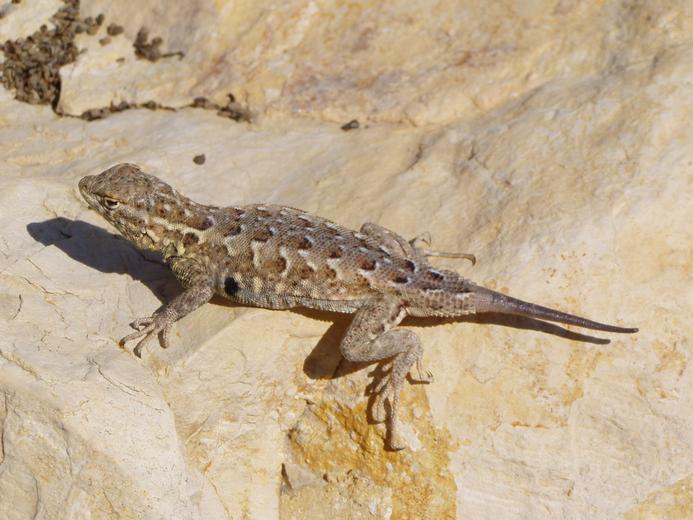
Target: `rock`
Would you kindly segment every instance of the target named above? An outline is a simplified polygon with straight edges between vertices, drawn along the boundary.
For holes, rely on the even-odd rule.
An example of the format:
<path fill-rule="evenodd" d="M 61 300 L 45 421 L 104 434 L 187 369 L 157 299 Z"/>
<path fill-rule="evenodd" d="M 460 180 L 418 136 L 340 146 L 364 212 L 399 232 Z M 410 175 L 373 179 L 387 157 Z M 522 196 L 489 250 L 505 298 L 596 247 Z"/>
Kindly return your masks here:
<path fill-rule="evenodd" d="M 15 2 L 5 1 L 0 6 L 0 42 L 26 37 L 39 30 L 42 25 L 49 23 L 48 19 L 52 13 L 54 13 L 63 6 L 62 0 L 34 0 L 20 5 Z"/>
<path fill-rule="evenodd" d="M 685 517 L 693 514 L 690 475 L 693 459 L 690 263 L 691 233 L 686 202 L 690 197 L 691 44 L 682 26 L 684 3 L 604 4 L 517 2 L 513 8 L 442 2 L 433 10 L 411 3 L 216 3 L 195 1 L 163 6 L 82 0 L 80 17 L 94 21 L 74 41 L 84 52 L 60 70 L 62 88 L 56 108 L 17 102 L 12 91 L 0 90 L 0 358 L 0 508 L 10 518 L 46 517 L 221 518 L 542 518 Z M 338 346 L 350 317 L 302 310 L 281 312 L 212 302 L 175 324 L 171 350 L 150 343 L 139 360 L 115 344 L 135 317 L 147 316 L 181 289 L 155 255 L 140 253 L 85 206 L 75 187 L 79 178 L 122 161 L 135 162 L 199 202 L 226 205 L 264 201 L 300 207 L 354 228 L 373 220 L 410 238 L 430 231 L 435 249 L 476 253 L 478 264 L 435 261 L 491 288 L 586 317 L 641 329 L 637 335 L 618 336 L 499 316 L 406 322 L 421 338 L 434 383 L 402 388 L 401 435 L 410 448 L 399 453 L 383 450 L 384 426 L 369 423 L 367 387 L 372 370 L 341 361 Z M 1 20 L 28 20 L 5 38 L 27 37 L 41 25 L 23 1 Z M 148 27 L 148 57 L 180 51 L 185 55 L 138 60 L 133 44 L 141 27 Z M 207 159 L 202 169 L 190 161 L 202 150 Z M 100 114 L 92 121 L 58 115 Z M 360 127 L 347 132 L 339 127 L 354 119 Z"/>

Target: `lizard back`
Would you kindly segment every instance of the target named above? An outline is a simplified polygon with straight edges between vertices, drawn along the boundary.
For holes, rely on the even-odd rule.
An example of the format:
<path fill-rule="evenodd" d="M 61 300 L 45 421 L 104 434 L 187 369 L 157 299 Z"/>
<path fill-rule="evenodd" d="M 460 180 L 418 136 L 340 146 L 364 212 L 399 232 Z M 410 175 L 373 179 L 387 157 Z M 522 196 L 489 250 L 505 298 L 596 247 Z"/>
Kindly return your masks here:
<path fill-rule="evenodd" d="M 225 207 L 199 204 L 184 196 L 156 177 L 142 172 L 137 166 L 125 163 L 109 169 L 97 176 L 89 176 L 80 181 L 80 189 L 86 200 L 127 238 L 143 249 L 160 251 L 168 263 L 179 257 L 191 260 L 212 278 L 216 293 L 242 303 L 273 308 L 301 306 L 352 313 L 366 300 L 387 293 L 402 297 L 412 313 L 418 308 L 426 308 L 428 314 L 452 300 L 456 300 L 458 310 L 464 307 L 466 281 L 454 272 L 433 269 L 423 258 L 408 258 L 399 246 L 386 246 L 380 241 L 322 218 L 291 207 L 261 204 Z M 178 277 L 185 285 L 189 280 L 179 273 Z"/>
<path fill-rule="evenodd" d="M 229 207 L 210 212 L 211 227 L 199 235 L 200 241 L 187 249 L 185 254 L 197 256 L 216 267 L 217 274 L 216 285 L 218 293 L 242 302 L 274 308 L 301 306 L 346 312 L 352 312 L 360 307 L 362 302 L 382 293 L 384 289 L 390 292 L 402 291 L 413 282 L 413 275 L 421 266 L 395 251 L 387 249 L 367 235 L 349 229 L 323 218 L 289 207 L 270 205 L 250 205 L 239 207 Z"/>

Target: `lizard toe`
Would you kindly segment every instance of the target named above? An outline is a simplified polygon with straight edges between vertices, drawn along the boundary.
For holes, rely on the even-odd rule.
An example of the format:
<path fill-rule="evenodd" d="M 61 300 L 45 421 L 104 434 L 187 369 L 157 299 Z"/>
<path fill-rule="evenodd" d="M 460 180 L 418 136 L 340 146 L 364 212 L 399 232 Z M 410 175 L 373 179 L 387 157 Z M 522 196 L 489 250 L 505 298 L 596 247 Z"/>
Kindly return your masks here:
<path fill-rule="evenodd" d="M 374 388 L 373 392 L 380 395 L 385 393 L 384 390 L 388 385 L 390 381 L 390 377 L 389 375 L 385 375 L 377 384 Z"/>
<path fill-rule="evenodd" d="M 160 337 L 160 343 L 162 348 L 169 348 L 170 344 L 170 332 L 173 324 L 167 323 L 161 329 L 159 333 Z"/>
<path fill-rule="evenodd" d="M 127 343 L 142 337 L 146 335 L 146 331 L 142 330 L 130 334 L 125 336 L 119 340 L 118 344 L 122 347 Z"/>
<path fill-rule="evenodd" d="M 153 317 L 143 317 L 145 318 L 140 318 L 136 319 L 129 324 L 130 327 L 134 329 L 139 331 L 153 323 L 154 319 Z"/>
<path fill-rule="evenodd" d="M 376 395 L 373 408 L 373 417 L 376 422 L 384 422 L 386 419 L 388 414 L 384 404 L 387 399 L 391 407 L 398 389 L 389 375 L 384 377 L 375 387 L 374 392 Z"/>
<path fill-rule="evenodd" d="M 433 382 L 434 378 L 432 372 L 423 369 L 423 366 L 420 359 L 417 359 L 416 365 L 417 379 L 410 375 L 411 381 L 414 383 L 419 383 L 428 384 Z"/>
<path fill-rule="evenodd" d="M 385 422 L 387 418 L 387 415 L 385 407 L 385 399 L 382 394 L 378 394 L 375 398 L 372 409 L 372 417 L 375 422 L 380 423 Z"/>
<path fill-rule="evenodd" d="M 141 358 L 142 356 L 142 350 L 144 346 L 149 338 L 149 336 L 145 336 L 142 340 L 139 341 L 133 350 L 133 353 L 136 357 Z"/>

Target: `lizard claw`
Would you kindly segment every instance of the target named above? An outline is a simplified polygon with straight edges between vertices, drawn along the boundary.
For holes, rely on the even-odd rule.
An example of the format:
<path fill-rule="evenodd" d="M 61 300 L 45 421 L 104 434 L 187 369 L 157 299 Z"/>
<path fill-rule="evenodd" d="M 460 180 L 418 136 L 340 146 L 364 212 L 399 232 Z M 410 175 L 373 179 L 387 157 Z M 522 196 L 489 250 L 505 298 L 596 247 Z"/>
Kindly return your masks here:
<path fill-rule="evenodd" d="M 425 257 L 459 258 L 469 260 L 474 266 L 476 263 L 476 259 L 475 255 L 467 253 L 447 252 L 427 249 L 419 247 L 418 244 L 420 242 L 430 247 L 432 242 L 430 233 L 425 232 L 409 240 L 409 244 Z"/>
<path fill-rule="evenodd" d="M 420 383 L 427 384 L 432 383 L 434 379 L 432 372 L 428 371 L 429 370 L 424 371 L 422 363 L 419 358 L 416 362 L 416 369 L 418 377 L 416 379 L 410 376 L 412 382 L 416 383 Z"/>
<path fill-rule="evenodd" d="M 133 352 L 137 357 L 141 357 L 141 353 L 145 343 L 149 341 L 152 336 L 159 335 L 160 339 L 161 348 L 168 348 L 170 344 L 169 339 L 172 322 L 167 320 L 163 317 L 156 314 L 150 317 L 136 319 L 129 325 L 137 331 L 124 337 L 118 342 L 119 346 L 123 347 L 127 342 L 141 338 L 134 348 Z"/>
<path fill-rule="evenodd" d="M 457 258 L 469 260 L 473 266 L 476 264 L 476 259 L 475 255 L 467 253 L 448 252 L 440 251 L 425 249 L 420 249 L 420 251 L 424 256 L 429 257 Z"/>

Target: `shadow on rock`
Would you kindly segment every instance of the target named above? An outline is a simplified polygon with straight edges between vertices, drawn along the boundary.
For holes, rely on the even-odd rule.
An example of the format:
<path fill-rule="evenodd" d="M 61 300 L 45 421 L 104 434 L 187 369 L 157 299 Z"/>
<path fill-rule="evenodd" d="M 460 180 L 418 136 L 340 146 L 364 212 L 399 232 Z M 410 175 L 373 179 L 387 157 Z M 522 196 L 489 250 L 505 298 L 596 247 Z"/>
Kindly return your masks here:
<path fill-rule="evenodd" d="M 104 273 L 126 274 L 147 286 L 161 302 L 165 303 L 181 292 L 182 288 L 163 261 L 161 255 L 151 252 L 142 252 L 126 239 L 86 222 L 59 217 L 54 219 L 27 224 L 27 230 L 31 237 L 46 246 L 55 246 L 71 258 L 89 267 Z"/>
<path fill-rule="evenodd" d="M 355 363 L 347 361 L 340 354 L 339 345 L 352 319 L 351 315 L 323 312 L 310 309 L 295 309 L 294 311 L 312 319 L 323 320 L 328 319 L 333 322 L 321 339 L 305 360 L 303 368 L 305 374 L 312 379 L 333 379 L 365 368 L 374 363 Z M 454 318 L 406 318 L 402 325 L 414 327 L 430 327 L 453 323 L 465 322 L 503 326 L 526 330 L 532 330 L 556 336 L 573 341 L 602 345 L 610 343 L 610 339 L 600 338 L 568 330 L 559 325 L 531 318 L 515 316 L 498 313 L 485 313 Z M 376 378 L 383 373 L 382 366 L 386 364 L 389 359 L 377 364 L 374 374 Z M 460 342 L 450 342 L 449 349 L 464 348 L 464 339 Z"/>

